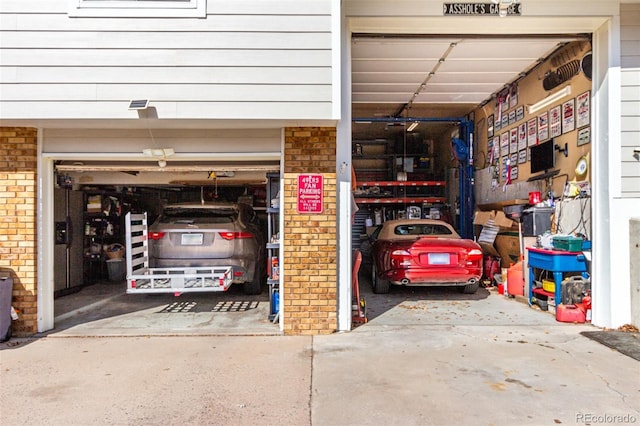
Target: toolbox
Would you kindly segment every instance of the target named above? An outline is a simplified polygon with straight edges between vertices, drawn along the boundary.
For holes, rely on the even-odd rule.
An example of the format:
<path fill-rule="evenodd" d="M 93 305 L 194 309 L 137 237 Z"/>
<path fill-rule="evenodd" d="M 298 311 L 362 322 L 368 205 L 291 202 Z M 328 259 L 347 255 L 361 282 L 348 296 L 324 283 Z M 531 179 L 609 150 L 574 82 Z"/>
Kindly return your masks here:
<path fill-rule="evenodd" d="M 554 249 L 559 250 L 573 252 L 578 252 L 582 251 L 582 247 L 583 239 L 571 236 L 553 236 L 553 243 Z"/>

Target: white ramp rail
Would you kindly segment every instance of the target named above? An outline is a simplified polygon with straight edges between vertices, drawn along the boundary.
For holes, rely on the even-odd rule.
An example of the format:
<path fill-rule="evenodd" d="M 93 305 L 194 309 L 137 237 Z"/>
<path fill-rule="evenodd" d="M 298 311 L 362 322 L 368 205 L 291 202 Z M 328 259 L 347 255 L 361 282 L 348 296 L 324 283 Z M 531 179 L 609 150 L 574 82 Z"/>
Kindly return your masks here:
<path fill-rule="evenodd" d="M 125 222 L 126 235 L 127 294 L 140 293 L 173 293 L 177 295 L 186 292 L 203 292 L 226 291 L 231 285 L 233 281 L 233 270 L 231 266 L 199 267 L 149 268 L 148 243 L 148 225 L 146 213 L 139 214 L 127 213 Z"/>

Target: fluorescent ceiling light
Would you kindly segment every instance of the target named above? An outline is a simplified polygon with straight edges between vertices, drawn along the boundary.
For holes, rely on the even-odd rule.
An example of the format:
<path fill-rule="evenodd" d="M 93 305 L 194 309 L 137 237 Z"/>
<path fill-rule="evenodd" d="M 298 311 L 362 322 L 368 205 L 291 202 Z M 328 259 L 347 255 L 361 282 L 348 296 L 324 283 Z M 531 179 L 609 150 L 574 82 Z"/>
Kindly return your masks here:
<path fill-rule="evenodd" d="M 572 86 L 568 85 L 560 90 L 548 96 L 532 105 L 528 106 L 528 113 L 534 113 L 549 106 L 554 103 L 566 96 L 571 94 L 571 87 Z"/>
<path fill-rule="evenodd" d="M 410 132 L 414 130 L 419 124 L 419 123 L 420 122 L 416 121 L 412 123 L 407 129 L 408 132 Z"/>

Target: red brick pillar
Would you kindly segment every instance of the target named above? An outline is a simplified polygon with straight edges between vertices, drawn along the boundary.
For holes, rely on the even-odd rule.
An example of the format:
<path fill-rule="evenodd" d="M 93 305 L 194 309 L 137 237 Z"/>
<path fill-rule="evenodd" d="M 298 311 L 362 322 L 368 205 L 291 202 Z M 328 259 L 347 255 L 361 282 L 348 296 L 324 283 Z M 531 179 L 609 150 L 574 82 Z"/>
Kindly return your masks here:
<path fill-rule="evenodd" d="M 331 127 L 310 127 L 308 128 L 286 128 L 283 171 L 284 202 L 284 231 L 282 253 L 283 289 L 284 333 L 292 335 L 330 334 L 337 329 L 337 199 L 336 176 L 336 129 Z M 324 187 L 322 212 L 318 214 L 301 214 L 297 212 L 297 188 L 299 174 L 322 174 Z"/>
<path fill-rule="evenodd" d="M 12 305 L 19 313 L 19 320 L 12 323 L 12 333 L 16 336 L 27 336 L 37 333 L 37 249 L 36 216 L 37 144 L 37 130 L 32 128 L 12 128 L 2 127 L 0 131 L 0 269 L 4 273 L 9 273 L 13 279 Z"/>

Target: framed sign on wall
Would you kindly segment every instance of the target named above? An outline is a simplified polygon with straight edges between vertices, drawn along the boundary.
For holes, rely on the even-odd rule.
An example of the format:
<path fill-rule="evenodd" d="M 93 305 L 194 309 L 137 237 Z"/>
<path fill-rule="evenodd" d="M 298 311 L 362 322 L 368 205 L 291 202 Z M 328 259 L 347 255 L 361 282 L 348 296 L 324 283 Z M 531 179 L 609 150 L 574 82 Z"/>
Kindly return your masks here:
<path fill-rule="evenodd" d="M 584 145 L 590 143 L 590 127 L 585 127 L 583 128 L 578 130 L 577 141 L 577 145 L 579 146 Z"/>
<path fill-rule="evenodd" d="M 538 121 L 535 117 L 530 119 L 529 119 L 527 123 L 527 146 L 531 146 L 536 144 L 538 140 L 538 136 L 537 125 Z"/>
<path fill-rule="evenodd" d="M 561 110 L 561 106 L 559 105 L 550 110 L 549 115 L 549 119 L 550 135 L 551 138 L 559 136 L 562 134 L 562 125 Z"/>
<path fill-rule="evenodd" d="M 548 120 L 548 114 L 549 113 L 545 112 L 538 116 L 538 141 L 543 141 L 547 139 L 548 139 L 549 135 Z"/>
<path fill-rule="evenodd" d="M 590 124 L 590 92 L 588 91 L 577 96 L 576 100 L 577 104 L 577 112 L 576 125 L 578 128 L 586 126 Z"/>
<path fill-rule="evenodd" d="M 575 103 L 573 99 L 567 101 L 562 104 L 562 134 L 567 133 L 575 130 Z"/>

